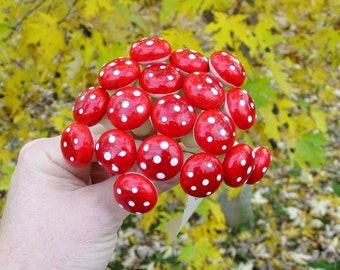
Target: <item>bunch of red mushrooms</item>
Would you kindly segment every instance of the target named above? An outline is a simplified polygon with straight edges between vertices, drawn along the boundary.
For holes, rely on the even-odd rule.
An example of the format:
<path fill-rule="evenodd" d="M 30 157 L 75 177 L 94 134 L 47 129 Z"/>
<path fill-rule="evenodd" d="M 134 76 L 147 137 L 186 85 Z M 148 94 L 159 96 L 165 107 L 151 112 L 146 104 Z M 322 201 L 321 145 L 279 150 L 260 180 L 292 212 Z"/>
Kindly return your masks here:
<path fill-rule="evenodd" d="M 130 46 L 129 57 L 120 57 L 112 60 L 103 65 L 98 74 L 98 85 L 88 88 L 77 97 L 73 109 L 74 122 L 63 130 L 60 146 L 63 156 L 68 163 L 76 167 L 86 166 L 94 160 L 112 175 L 118 175 L 113 187 L 113 195 L 119 206 L 132 213 L 144 213 L 149 211 L 156 205 L 158 196 L 154 181 L 168 181 L 175 178 L 179 180 L 180 186 L 188 195 L 198 198 L 204 198 L 216 192 L 222 183 L 232 187 L 239 187 L 245 184 L 251 185 L 259 182 L 268 170 L 271 162 L 271 154 L 266 147 L 260 146 L 253 149 L 250 145 L 236 142 L 236 129 L 249 130 L 256 122 L 256 110 L 254 100 L 246 90 L 241 87 L 247 77 L 244 67 L 234 55 L 224 50 L 214 52 L 209 59 L 200 53 L 186 48 L 174 51 L 166 40 L 158 37 L 148 37 L 137 41 Z M 102 123 L 107 129 L 96 140 L 89 127 Z"/>

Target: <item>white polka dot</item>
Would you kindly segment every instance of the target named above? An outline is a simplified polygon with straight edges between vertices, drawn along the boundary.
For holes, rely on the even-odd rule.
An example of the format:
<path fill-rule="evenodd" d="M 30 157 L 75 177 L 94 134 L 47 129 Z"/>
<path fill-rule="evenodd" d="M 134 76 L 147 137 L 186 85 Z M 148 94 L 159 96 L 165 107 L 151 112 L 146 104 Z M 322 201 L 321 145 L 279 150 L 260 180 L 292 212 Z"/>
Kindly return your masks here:
<path fill-rule="evenodd" d="M 162 99 L 158 101 L 158 104 L 162 104 L 161 105 L 165 103 L 165 101 L 166 100 Z"/>
<path fill-rule="evenodd" d="M 255 105 L 252 101 L 250 104 L 250 105 L 252 109 L 255 109 Z"/>
<path fill-rule="evenodd" d="M 140 106 L 137 106 L 136 111 L 139 113 L 143 113 L 145 109 L 144 108 L 142 105 L 138 105 Z"/>
<path fill-rule="evenodd" d="M 267 171 L 267 167 L 263 167 L 262 172 L 263 173 L 265 173 Z"/>
<path fill-rule="evenodd" d="M 194 176 L 193 172 L 188 172 L 187 175 L 190 179 L 191 178 Z"/>
<path fill-rule="evenodd" d="M 154 74 L 150 72 L 148 75 L 151 79 L 154 75 Z"/>
<path fill-rule="evenodd" d="M 211 195 L 213 193 L 209 191 L 209 192 L 206 193 L 207 196 Z"/>
<path fill-rule="evenodd" d="M 159 68 L 163 70 L 167 68 L 166 67 L 165 65 L 161 65 Z"/>
<path fill-rule="evenodd" d="M 110 67 L 117 65 L 116 64 L 116 62 L 112 62 L 107 65 Z"/>
<path fill-rule="evenodd" d="M 151 46 L 155 43 L 151 40 L 148 40 L 146 43 L 146 45 Z"/>
<path fill-rule="evenodd" d="M 149 145 L 147 144 L 143 146 L 143 149 L 145 152 L 149 150 Z"/>
<path fill-rule="evenodd" d="M 195 186 L 191 186 L 191 190 L 194 191 L 198 190 L 197 189 L 197 187 Z"/>
<path fill-rule="evenodd" d="M 122 194 L 122 190 L 119 188 L 116 189 L 117 194 Z"/>
<path fill-rule="evenodd" d="M 123 150 L 117 155 L 121 157 L 122 157 L 126 156 L 127 152 Z"/>
<path fill-rule="evenodd" d="M 71 156 L 69 159 L 71 162 L 74 162 L 75 158 Z"/>
<path fill-rule="evenodd" d="M 243 74 L 241 75 L 246 76 L 246 73 L 244 72 L 241 73 Z"/>
<path fill-rule="evenodd" d="M 156 165 L 157 164 L 161 163 L 162 159 L 160 156 L 157 155 L 153 157 L 153 161 Z"/>
<path fill-rule="evenodd" d="M 102 71 L 104 70 L 100 71 L 99 75 L 101 78 L 104 74 L 104 71 Z"/>
<path fill-rule="evenodd" d="M 246 164 L 246 160 L 242 159 L 244 160 L 241 160 L 240 164 L 243 166 L 247 165 Z"/>
<path fill-rule="evenodd" d="M 222 179 L 222 175 L 220 174 L 218 174 L 216 178 L 217 181 L 221 181 Z"/>
<path fill-rule="evenodd" d="M 191 106 L 188 106 L 188 110 L 191 112 L 195 111 L 193 110 L 195 109 Z"/>
<path fill-rule="evenodd" d="M 97 97 L 96 96 L 95 94 L 91 94 L 90 97 L 91 100 L 93 100 Z"/>
<path fill-rule="evenodd" d="M 164 179 L 165 178 L 165 174 L 160 172 L 156 174 L 157 179 Z"/>
<path fill-rule="evenodd" d="M 130 65 L 132 64 L 132 61 L 128 60 L 125 62 L 125 64 Z"/>
<path fill-rule="evenodd" d="M 105 152 L 104 155 L 104 159 L 108 161 L 109 160 L 111 159 L 111 153 L 109 152 Z"/>
<path fill-rule="evenodd" d="M 202 88 L 202 85 L 197 85 L 197 88 L 200 89 Z"/>
<path fill-rule="evenodd" d="M 234 71 L 236 70 L 236 67 L 233 65 L 231 65 L 230 68 L 233 72 Z"/>
<path fill-rule="evenodd" d="M 113 172 L 118 172 L 119 170 L 119 168 L 114 164 L 112 164 L 111 169 Z"/>
<path fill-rule="evenodd" d="M 128 108 L 130 103 L 128 102 L 130 101 L 123 101 L 122 104 L 123 109 L 124 108 Z"/>
<path fill-rule="evenodd" d="M 202 184 L 203 186 L 207 186 L 209 184 L 209 180 L 208 179 L 204 179 L 202 182 Z"/>
<path fill-rule="evenodd" d="M 147 166 L 145 162 L 141 162 L 140 164 L 140 168 L 144 170 L 148 167 Z"/>
<path fill-rule="evenodd" d="M 109 137 L 109 139 L 108 139 L 110 143 L 114 143 L 116 139 L 116 137 L 115 136 L 111 134 Z"/>
<path fill-rule="evenodd" d="M 96 143 L 95 149 L 98 151 L 100 146 L 99 143 Z"/>
<path fill-rule="evenodd" d="M 210 84 L 213 83 L 212 79 L 208 77 L 207 79 L 206 77 L 206 82 Z"/>
<path fill-rule="evenodd" d="M 252 170 L 252 166 L 249 166 L 247 170 L 247 174 L 250 174 Z"/>
<path fill-rule="evenodd" d="M 255 157 L 255 153 L 256 152 L 252 151 L 251 154 L 254 159 Z"/>
<path fill-rule="evenodd" d="M 241 105 L 239 106 L 245 106 L 246 104 L 247 103 L 243 100 L 240 100 L 239 104 Z"/>
<path fill-rule="evenodd" d="M 180 110 L 180 106 L 176 105 L 174 107 L 174 111 L 176 112 L 180 112 L 181 108 Z"/>
<path fill-rule="evenodd" d="M 225 129 L 221 129 L 220 132 L 221 137 L 222 136 L 226 136 L 227 133 Z"/>
<path fill-rule="evenodd" d="M 184 119 L 181 123 L 182 127 L 183 126 L 187 125 L 187 123 Z"/>
<path fill-rule="evenodd" d="M 227 56 L 227 53 L 225 52 L 220 53 L 224 56 Z"/>
<path fill-rule="evenodd" d="M 63 144 L 64 147 L 68 147 L 66 146 L 68 145 L 66 141 L 64 141 Z"/>
<path fill-rule="evenodd" d="M 79 115 L 80 114 L 83 114 L 84 110 L 82 108 L 78 110 Z"/>
<path fill-rule="evenodd" d="M 223 151 L 227 149 L 227 146 L 225 145 L 224 144 L 221 148 Z"/>
<path fill-rule="evenodd" d="M 85 100 L 85 95 L 81 95 L 80 99 L 81 101 Z"/>
<path fill-rule="evenodd" d="M 214 167 L 213 166 L 212 163 L 208 162 L 210 163 L 207 163 L 207 167 L 210 168 Z"/>
<path fill-rule="evenodd" d="M 132 207 L 136 206 L 134 205 L 136 204 L 132 201 L 128 201 L 128 205 Z"/>
<path fill-rule="evenodd" d="M 150 206 L 150 202 L 149 201 L 145 201 L 143 204 L 144 207 L 146 207 Z"/>
<path fill-rule="evenodd" d="M 123 114 L 121 117 L 121 121 L 124 123 L 126 123 L 128 119 L 126 115 Z"/>
<path fill-rule="evenodd" d="M 138 191 L 139 190 L 135 187 L 133 187 L 131 191 L 132 191 L 132 193 L 136 194 Z"/>
<path fill-rule="evenodd" d="M 123 95 L 123 91 L 118 91 L 117 93 L 116 91 L 116 96 L 120 96 Z"/>
<path fill-rule="evenodd" d="M 169 145 L 169 143 L 165 141 L 161 142 L 160 145 L 161 149 L 165 150 L 168 149 Z"/>
<path fill-rule="evenodd" d="M 193 54 L 189 54 L 188 57 L 189 59 L 193 60 L 197 57 Z"/>
<path fill-rule="evenodd" d="M 175 79 L 174 78 L 172 75 L 168 75 L 167 78 L 170 82 L 171 81 Z"/>
<path fill-rule="evenodd" d="M 109 111 L 109 113 L 113 113 L 114 112 L 114 108 L 110 108 Z"/>
<path fill-rule="evenodd" d="M 73 144 L 78 144 L 79 141 L 78 138 L 75 138 L 73 142 L 75 143 Z"/>
<path fill-rule="evenodd" d="M 252 116 L 249 115 L 247 119 L 249 123 L 251 123 L 253 119 Z"/>
<path fill-rule="evenodd" d="M 133 95 L 137 97 L 141 96 L 141 92 L 137 90 L 135 90 L 134 92 L 133 90 Z"/>
<path fill-rule="evenodd" d="M 213 137 L 212 136 L 208 136 L 206 140 L 208 141 L 206 142 L 212 142 L 213 141 Z"/>
<path fill-rule="evenodd" d="M 164 115 L 161 119 L 161 120 L 163 123 L 167 122 L 167 117 L 165 116 Z"/>
<path fill-rule="evenodd" d="M 242 177 L 238 177 L 236 180 L 236 182 L 240 182 L 242 179 Z"/>
<path fill-rule="evenodd" d="M 113 74 L 117 76 L 121 73 L 120 72 L 119 70 L 114 70 Z"/>
<path fill-rule="evenodd" d="M 209 117 L 208 117 L 207 121 L 209 122 L 207 123 L 214 124 L 215 122 L 215 118 L 211 116 Z"/>
<path fill-rule="evenodd" d="M 212 87 L 211 90 L 212 94 L 216 96 L 217 94 L 218 96 L 218 92 L 217 89 L 216 89 Z"/>
<path fill-rule="evenodd" d="M 171 166 L 177 166 L 179 161 L 177 158 L 172 158 L 170 161 Z"/>

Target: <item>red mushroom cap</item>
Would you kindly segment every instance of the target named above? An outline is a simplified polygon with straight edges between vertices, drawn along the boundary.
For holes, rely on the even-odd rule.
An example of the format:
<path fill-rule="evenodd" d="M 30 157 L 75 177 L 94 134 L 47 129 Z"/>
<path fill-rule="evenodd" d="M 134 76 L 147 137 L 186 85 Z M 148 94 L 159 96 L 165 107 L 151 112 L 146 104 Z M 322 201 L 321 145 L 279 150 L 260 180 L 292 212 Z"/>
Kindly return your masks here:
<path fill-rule="evenodd" d="M 234 144 L 236 135 L 235 131 L 235 127 L 232 121 L 229 116 L 225 113 L 217 109 L 211 109 L 201 112 L 198 116 L 194 125 L 194 138 L 197 143 L 204 151 L 212 154 L 219 155 L 227 153 Z"/>
<path fill-rule="evenodd" d="M 246 74 L 243 66 L 240 62 L 234 55 L 229 52 L 224 50 L 220 50 L 213 53 L 209 59 L 209 63 L 210 71 L 225 85 L 233 87 L 237 87 L 241 86 L 244 82 L 246 78 Z"/>
<path fill-rule="evenodd" d="M 174 51 L 171 55 L 169 60 L 170 60 L 171 65 L 172 65 L 178 69 L 185 75 L 198 71 L 207 72 L 209 71 L 209 62 L 207 58 L 202 54 L 193 50 L 187 49 L 181 49 Z"/>
<path fill-rule="evenodd" d="M 243 185 L 249 178 L 253 170 L 255 162 L 255 154 L 253 150 L 249 145 L 240 143 L 232 147 L 226 155 L 223 161 L 224 175 L 224 181 L 227 186 L 234 187 L 239 187 Z"/>
<path fill-rule="evenodd" d="M 148 178 L 141 174 L 131 172 L 119 176 L 116 180 L 113 187 L 113 191 L 114 197 L 120 207 L 131 213 L 144 213 L 148 212 L 154 208 L 157 203 L 158 197 L 157 190 L 155 186 Z"/>
<path fill-rule="evenodd" d="M 75 102 L 73 109 L 73 116 L 75 121 L 90 126 L 92 126 L 96 124 L 102 119 L 106 112 L 107 105 L 110 99 L 109 95 L 107 91 L 100 87 L 90 87 L 79 95 Z"/>
<path fill-rule="evenodd" d="M 151 109 L 151 101 L 149 96 L 146 92 L 141 89 L 136 87 L 129 86 L 120 89 L 112 95 L 110 100 L 107 106 L 107 114 L 108 118 L 115 127 L 119 129 L 126 130 L 131 130 L 137 128 L 143 124 L 147 120 L 150 115 Z"/>
<path fill-rule="evenodd" d="M 94 139 L 91 131 L 87 125 L 79 123 L 72 123 L 64 129 L 62 134 L 60 143 L 61 151 L 65 159 L 68 163 L 74 167 L 82 167 L 87 165 L 91 162 L 94 155 Z"/>
<path fill-rule="evenodd" d="M 188 194 L 194 197 L 206 197 L 214 193 L 218 189 L 222 182 L 223 178 L 223 169 L 222 164 L 219 159 L 215 156 L 211 154 L 202 152 L 191 155 L 184 163 L 181 170 L 180 177 L 180 184 L 184 191 Z"/>
<path fill-rule="evenodd" d="M 147 37 L 139 40 L 133 43 L 130 49 L 130 57 L 140 64 L 145 65 L 158 62 L 162 62 L 166 61 L 169 57 L 172 51 L 170 44 L 165 40 L 159 37 Z"/>
<path fill-rule="evenodd" d="M 255 163 L 253 171 L 250 176 L 246 183 L 250 185 L 258 183 L 264 176 L 267 173 L 271 163 L 272 157 L 268 148 L 261 146 L 255 149 Z"/>
<path fill-rule="evenodd" d="M 154 135 L 144 140 L 139 147 L 137 153 L 137 164 L 143 174 L 153 180 L 163 181 L 171 178 L 175 176 L 180 170 L 184 159 L 183 152 L 178 142 L 170 137 L 163 135 Z"/>
<path fill-rule="evenodd" d="M 112 175 L 125 173 L 131 169 L 136 159 L 136 147 L 135 142 L 133 136 L 129 133 L 125 131 L 117 129 L 114 129 L 105 131 L 99 138 L 95 146 L 95 153 L 99 164 L 107 171 Z"/>
<path fill-rule="evenodd" d="M 210 109 L 214 109 L 220 107 L 224 100 L 224 89 L 222 84 L 213 75 L 206 72 L 195 72 L 188 75 L 183 81 L 183 90 L 184 94 L 191 103 L 198 108 L 205 110 Z"/>
<path fill-rule="evenodd" d="M 160 133 L 174 138 L 178 138 L 186 134 L 191 131 L 195 121 L 196 117 L 195 111 L 193 107 L 185 97 L 178 95 L 174 94 L 170 94 L 163 97 L 157 100 L 154 104 L 152 108 L 151 114 L 151 118 L 154 128 Z"/>
<path fill-rule="evenodd" d="M 115 90 L 133 84 L 137 80 L 140 73 L 140 68 L 138 63 L 132 59 L 123 57 L 121 57 L 110 61 L 102 66 L 98 74 L 98 81 L 101 86 L 105 89 L 110 90 Z"/>
<path fill-rule="evenodd" d="M 251 128 L 254 124 L 256 120 L 256 110 L 254 101 L 250 95 L 247 91 L 241 88 L 233 88 L 225 93 L 225 97 L 224 110 L 233 120 L 235 124 L 239 129 L 243 130 L 247 130 Z"/>
<path fill-rule="evenodd" d="M 183 79 L 181 74 L 174 67 L 169 64 L 165 63 L 155 63 L 146 67 L 141 73 L 139 79 L 140 86 L 150 95 L 156 98 L 169 94 L 177 93 L 182 86 Z"/>

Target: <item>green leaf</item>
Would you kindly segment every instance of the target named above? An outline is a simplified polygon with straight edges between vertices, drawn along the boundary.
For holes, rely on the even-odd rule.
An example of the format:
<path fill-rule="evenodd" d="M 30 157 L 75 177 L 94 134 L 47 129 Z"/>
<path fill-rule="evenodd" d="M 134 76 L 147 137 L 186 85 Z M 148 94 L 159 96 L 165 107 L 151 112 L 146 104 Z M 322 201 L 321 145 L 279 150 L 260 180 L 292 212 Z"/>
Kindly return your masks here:
<path fill-rule="evenodd" d="M 310 165 L 311 169 L 315 169 L 319 168 L 323 165 L 326 154 L 326 150 L 324 149 L 327 143 L 327 140 L 322 133 L 313 131 L 309 131 L 301 135 L 297 140 L 296 156 L 296 160 L 302 167 L 306 167 L 306 164 Z"/>
<path fill-rule="evenodd" d="M 273 78 L 263 78 L 259 76 L 255 73 L 253 73 L 252 78 L 247 80 L 243 87 L 245 89 L 250 93 L 255 102 L 256 106 L 257 109 L 268 106 L 268 102 L 271 102 L 276 103 L 277 101 L 277 91 L 269 86 L 272 79 Z"/>

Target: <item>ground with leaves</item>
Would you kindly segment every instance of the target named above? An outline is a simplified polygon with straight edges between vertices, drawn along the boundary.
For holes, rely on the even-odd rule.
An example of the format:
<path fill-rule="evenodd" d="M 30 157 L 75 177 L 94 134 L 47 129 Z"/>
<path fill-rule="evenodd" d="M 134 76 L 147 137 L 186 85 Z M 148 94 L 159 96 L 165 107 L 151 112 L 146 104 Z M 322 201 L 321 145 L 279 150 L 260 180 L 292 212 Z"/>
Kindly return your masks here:
<path fill-rule="evenodd" d="M 174 49 L 186 47 L 199 51 L 208 56 L 215 50 L 226 49 L 236 54 L 245 66 L 248 76 L 245 87 L 253 96 L 257 106 L 258 120 L 252 131 L 239 133 L 237 139 L 254 146 L 265 145 L 271 149 L 274 159 L 269 173 L 261 184 L 255 186 L 249 196 L 254 218 L 250 227 L 242 227 L 235 233 L 226 225 L 228 216 L 223 213 L 219 201 L 228 191 L 229 199 L 237 199 L 241 190 L 226 190 L 204 201 L 174 242 L 169 243 L 164 224 L 179 215 L 184 208 L 185 198 L 179 187 L 161 196 L 157 209 L 143 216 L 131 216 L 127 218 L 121 231 L 117 250 L 108 269 L 339 269 L 340 253 L 340 153 L 340 115 L 340 54 L 340 5 L 338 1 L 252 0 L 225 1 L 219 0 L 175 0 L 103 1 L 95 0 L 43 1 L 4 1 L 0 3 L 0 148 L 0 210 L 4 202 L 18 152 L 24 143 L 35 138 L 59 134 L 72 120 L 71 108 L 77 94 L 96 83 L 96 75 L 102 64 L 116 57 L 128 55 L 129 44 L 140 37 L 153 35 L 162 36 L 172 44 Z"/>

